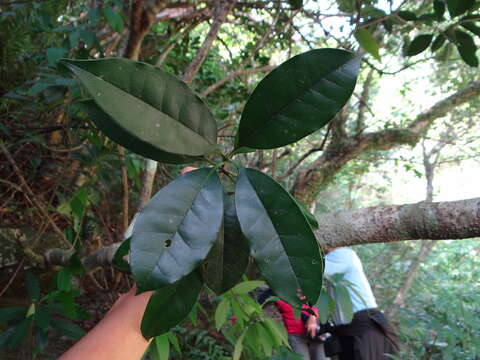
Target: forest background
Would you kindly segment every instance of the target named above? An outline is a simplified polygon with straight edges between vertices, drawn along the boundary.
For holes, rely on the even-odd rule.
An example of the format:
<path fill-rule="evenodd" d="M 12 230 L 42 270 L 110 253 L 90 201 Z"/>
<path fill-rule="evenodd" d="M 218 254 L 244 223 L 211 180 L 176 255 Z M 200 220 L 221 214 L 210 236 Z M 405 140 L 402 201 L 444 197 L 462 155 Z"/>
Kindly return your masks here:
<path fill-rule="evenodd" d="M 380 306 L 398 327 L 404 347 L 403 359 L 474 359 L 480 357 L 480 328 L 479 269 L 480 235 L 478 175 L 480 85 L 476 52 L 480 34 L 480 1 L 292 1 L 28 1 L 2 1 L 0 19 L 1 82 L 0 163 L 0 352 L 13 358 L 55 358 L 101 318 L 117 297 L 131 285 L 131 278 L 111 266 L 112 255 L 136 211 L 159 189 L 177 176 L 181 167 L 148 161 L 115 145 L 97 130 L 92 122 L 73 111 L 71 103 L 83 95 L 80 83 L 57 65 L 59 58 L 125 57 L 153 64 L 180 77 L 199 93 L 214 111 L 223 147 L 231 145 L 242 107 L 260 79 L 282 61 L 313 48 L 341 48 L 365 53 L 353 98 L 328 127 L 291 146 L 242 155 L 244 164 L 262 169 L 283 184 L 316 215 L 320 225 L 317 236 L 321 244 L 331 244 L 331 235 L 354 247 L 362 259 Z M 236 341 L 233 327 L 249 325 L 248 305 L 230 293 L 220 296 L 205 292 L 189 318 L 169 334 L 154 340 L 149 357 L 184 359 L 224 359 L 234 355 Z M 432 208 L 446 209 L 446 229 L 432 226 L 417 212 L 436 200 L 443 203 Z M 388 214 L 405 209 L 389 205 L 416 203 L 404 219 L 407 228 L 387 228 Z M 243 358 L 269 358 L 269 347 L 256 349 L 255 339 L 245 339 Z M 242 296 L 260 284 L 245 283 Z M 251 281 L 258 276 L 253 264 L 247 273 Z M 75 261 L 66 262 L 64 255 L 75 250 Z M 233 315 L 242 320 L 239 326 L 226 321 Z"/>

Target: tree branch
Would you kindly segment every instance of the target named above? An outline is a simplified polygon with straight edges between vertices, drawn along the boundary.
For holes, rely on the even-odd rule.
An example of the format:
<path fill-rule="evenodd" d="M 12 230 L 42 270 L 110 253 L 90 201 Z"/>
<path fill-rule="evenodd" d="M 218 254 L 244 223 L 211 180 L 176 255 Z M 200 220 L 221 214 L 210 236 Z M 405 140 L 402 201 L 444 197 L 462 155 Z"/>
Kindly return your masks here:
<path fill-rule="evenodd" d="M 419 115 L 406 128 L 394 128 L 342 138 L 342 141 L 332 141 L 324 152 L 311 164 L 304 170 L 299 173 L 292 188 L 293 195 L 298 199 L 309 205 L 315 201 L 318 194 L 344 165 L 364 152 L 370 150 L 388 150 L 399 145 L 407 145 L 414 146 L 426 132 L 435 120 L 442 117 L 456 107 L 474 98 L 480 94 L 480 81 L 475 81 L 466 87 L 440 101 Z"/>
<path fill-rule="evenodd" d="M 216 1 L 216 5 L 214 10 L 213 15 L 214 20 L 208 33 L 201 47 L 197 52 L 196 56 L 185 71 L 183 76 L 183 80 L 188 84 L 192 82 L 195 76 L 206 57 L 208 53 L 212 46 L 213 42 L 216 38 L 221 26 L 225 21 L 235 2 L 234 0 L 227 0 L 225 1 Z"/>
<path fill-rule="evenodd" d="M 315 231 L 316 237 L 320 245 L 325 248 L 363 244 L 423 239 L 435 240 L 462 239 L 480 237 L 480 198 L 466 200 L 432 203 L 421 202 L 416 204 L 381 206 L 318 215 L 316 216 L 320 229 Z M 114 243 L 81 259 L 85 269 L 89 271 L 100 266 L 109 266 L 120 243 Z M 46 262 L 52 265 L 66 266 L 73 252 L 61 249 L 50 249 L 45 255 Z"/>
<path fill-rule="evenodd" d="M 362 244 L 383 243 L 397 241 L 426 239 L 431 240 L 462 239 L 480 237 L 480 198 L 463 200 L 433 203 L 421 202 L 416 204 L 380 206 L 318 215 L 319 230 L 315 232 L 320 245 L 324 248 Z"/>

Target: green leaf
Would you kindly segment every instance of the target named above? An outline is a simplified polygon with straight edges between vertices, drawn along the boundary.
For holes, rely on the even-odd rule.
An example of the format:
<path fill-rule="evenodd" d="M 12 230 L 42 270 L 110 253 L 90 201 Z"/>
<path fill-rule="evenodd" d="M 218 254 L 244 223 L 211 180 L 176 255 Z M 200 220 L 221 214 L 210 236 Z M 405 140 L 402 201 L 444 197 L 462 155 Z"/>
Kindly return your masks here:
<path fill-rule="evenodd" d="M 432 34 L 421 34 L 414 38 L 409 45 L 406 51 L 406 56 L 414 56 L 419 54 L 428 48 L 432 40 L 433 36 Z"/>
<path fill-rule="evenodd" d="M 12 334 L 8 341 L 8 345 L 12 348 L 14 349 L 21 343 L 25 341 L 31 328 L 31 325 L 33 320 L 33 316 L 28 316 L 28 317 L 22 320 L 14 329 L 15 329 Z"/>
<path fill-rule="evenodd" d="M 254 280 L 250 281 L 245 281 L 238 284 L 233 287 L 231 290 L 237 294 L 246 294 L 252 291 L 258 287 L 264 285 L 265 283 L 264 281 L 258 280 Z"/>
<path fill-rule="evenodd" d="M 318 301 L 316 305 L 315 305 L 318 309 L 319 319 L 322 324 L 326 323 L 330 314 L 332 301 L 334 305 L 333 300 L 329 294 L 325 291 L 322 290 Z"/>
<path fill-rule="evenodd" d="M 459 30 L 455 30 L 455 37 L 456 41 L 455 44 L 460 55 L 464 62 L 470 66 L 477 67 L 479 63 L 476 53 L 477 48 L 473 39 L 470 35 L 465 32 Z"/>
<path fill-rule="evenodd" d="M 85 334 L 85 330 L 73 323 L 61 320 L 56 319 L 56 320 L 52 322 L 52 327 L 60 334 L 64 336 L 66 336 L 73 339 L 78 339 L 84 336 Z"/>
<path fill-rule="evenodd" d="M 217 330 L 218 332 L 222 326 L 223 326 L 227 319 L 228 313 L 230 308 L 228 298 L 224 297 L 219 304 L 216 309 L 214 317 L 215 319 L 215 326 Z"/>
<path fill-rule="evenodd" d="M 155 360 L 167 360 L 169 359 L 170 349 L 170 345 L 167 334 L 163 334 L 165 335 L 156 336 L 150 348 L 149 355 Z"/>
<path fill-rule="evenodd" d="M 121 145 L 134 152 L 142 154 L 142 144 L 148 144 L 151 153 L 152 148 L 160 151 L 159 155 L 151 158 L 164 162 L 162 153 L 191 156 L 202 156 L 208 154 L 215 148 L 216 138 L 216 123 L 209 109 L 197 95 L 183 82 L 172 75 L 151 65 L 120 58 L 108 58 L 96 60 L 71 60 L 65 59 L 61 62 L 78 76 L 101 108 L 112 120 L 105 119 L 97 120 L 108 122 L 102 126 L 113 131 L 113 136 L 109 132 L 105 133 L 115 141 L 122 140 Z"/>
<path fill-rule="evenodd" d="M 72 288 L 72 274 L 70 269 L 68 268 L 62 268 L 57 274 L 57 286 L 59 290 L 64 290 L 62 291 L 69 292 Z"/>
<path fill-rule="evenodd" d="M 462 22 L 461 25 L 463 27 L 471 32 L 476 35 L 480 37 L 480 27 L 478 26 L 473 22 L 469 22 L 471 21 L 467 22 Z"/>
<path fill-rule="evenodd" d="M 233 356 L 233 360 L 239 360 L 243 351 L 243 341 L 246 334 L 248 330 L 248 328 L 246 328 L 242 333 L 235 344 Z"/>
<path fill-rule="evenodd" d="M 360 62 L 360 58 L 353 53 L 338 49 L 316 49 L 296 56 L 283 63 L 264 78 L 258 85 L 248 100 L 243 111 L 239 126 L 238 141 L 235 149 L 245 147 L 260 149 L 268 149 L 280 147 L 297 141 L 326 125 L 345 104 L 351 96 L 355 86 Z"/>
<path fill-rule="evenodd" d="M 431 51 L 434 52 L 441 48 L 444 43 L 445 43 L 446 39 L 442 31 L 436 38 L 435 38 L 431 45 Z"/>
<path fill-rule="evenodd" d="M 299 206 L 307 220 L 312 229 L 318 229 L 319 225 L 317 220 L 315 216 L 308 210 L 304 203 L 300 202 L 300 201 L 295 199 L 298 206 Z"/>
<path fill-rule="evenodd" d="M 116 32 L 120 33 L 123 31 L 124 23 L 123 19 L 120 12 L 116 11 L 111 8 L 105 8 L 104 10 L 104 14 L 109 24 Z"/>
<path fill-rule="evenodd" d="M 197 270 L 193 272 L 176 283 L 164 287 L 155 291 L 148 303 L 142 319 L 141 328 L 142 334 L 146 339 L 163 334 L 167 332 L 185 318 L 193 307 L 196 301 L 202 286 L 202 280 Z"/>
<path fill-rule="evenodd" d="M 34 315 L 35 321 L 39 328 L 43 330 L 44 331 L 46 331 L 51 321 L 51 317 L 50 313 L 46 308 L 42 306 L 38 306 L 36 310 Z"/>
<path fill-rule="evenodd" d="M 340 306 L 346 321 L 350 323 L 353 317 L 353 305 L 348 290 L 345 286 L 338 284 L 333 284 L 335 292 L 335 295 Z"/>
<path fill-rule="evenodd" d="M 169 339 L 169 341 L 173 346 L 173 347 L 177 353 L 181 354 L 181 350 L 178 339 L 177 338 L 173 332 L 168 332 L 167 335 Z"/>
<path fill-rule="evenodd" d="M 379 46 L 377 42 L 370 31 L 369 30 L 365 28 L 360 28 L 362 29 L 358 29 L 355 33 L 355 37 L 358 42 L 363 49 L 370 54 L 376 59 L 379 61 L 381 60 L 379 52 Z"/>
<path fill-rule="evenodd" d="M 417 20 L 417 18 L 416 14 L 410 11 L 399 11 L 397 14 L 400 18 L 406 21 L 413 21 Z"/>
<path fill-rule="evenodd" d="M 445 2 L 442 0 L 434 0 L 433 3 L 434 12 L 436 16 L 437 20 L 441 21 L 442 20 L 446 9 Z"/>
<path fill-rule="evenodd" d="M 98 128 L 112 140 L 128 149 L 146 157 L 167 163 L 179 164 L 191 162 L 199 159 L 196 157 L 175 154 L 163 151 L 147 142 L 134 136 L 122 127 L 97 105 L 94 100 L 83 100 L 85 101 L 76 102 L 75 105 L 79 110 L 87 114 Z"/>
<path fill-rule="evenodd" d="M 462 14 L 472 8 L 475 3 L 475 0 L 447 0 L 447 7 L 451 17 L 454 17 Z"/>
<path fill-rule="evenodd" d="M 8 308 L 4 308 L 0 309 L 0 323 L 3 324 L 7 324 L 11 321 L 19 320 L 25 317 L 27 311 L 27 307 L 6 307 Z"/>
<path fill-rule="evenodd" d="M 60 59 L 65 57 L 68 53 L 66 49 L 62 48 L 48 48 L 46 51 L 46 55 L 49 67 L 55 67 Z"/>
<path fill-rule="evenodd" d="M 289 5 L 292 10 L 297 10 L 302 8 L 303 4 L 303 0 L 288 0 Z"/>
<path fill-rule="evenodd" d="M 273 340 L 274 338 L 277 347 L 278 346 L 289 344 L 288 343 L 288 336 L 286 332 L 285 327 L 276 322 L 275 320 L 265 317 L 262 322 L 262 323 L 265 327 L 270 333 Z"/>
<path fill-rule="evenodd" d="M 211 248 L 218 234 L 221 224 L 223 212 L 223 189 L 215 168 L 202 168 L 182 175 L 160 190 L 150 201 L 138 216 L 132 234 L 130 260 L 133 276 L 140 291 L 153 290 L 165 285 L 174 283 L 191 272 L 204 260 Z"/>
<path fill-rule="evenodd" d="M 224 193 L 223 197 L 224 201 L 224 211 L 223 222 L 218 237 L 203 264 L 202 269 L 203 278 L 207 286 L 218 294 L 222 294 L 230 289 L 240 280 L 248 265 L 250 253 L 248 242 L 241 231 L 236 212 L 234 199 L 230 196 Z"/>
<path fill-rule="evenodd" d="M 235 192 L 237 212 L 243 233 L 250 243 L 251 253 L 257 264 L 263 277 L 278 296 L 293 305 L 301 305 L 297 294 L 298 289 L 312 303 L 316 303 L 322 286 L 323 266 L 323 255 L 312 230 L 302 211 L 289 193 L 279 184 L 267 175 L 257 170 L 242 168 L 239 173 Z"/>
<path fill-rule="evenodd" d="M 130 273 L 131 271 L 130 264 L 123 258 L 129 253 L 131 244 L 131 238 L 129 238 L 122 242 L 122 243 L 116 251 L 112 260 L 112 265 L 117 269 L 122 272 L 126 273 Z"/>
<path fill-rule="evenodd" d="M 40 295 L 40 285 L 38 280 L 36 276 L 30 272 L 27 272 L 26 279 L 27 288 L 28 294 L 31 299 L 35 301 L 39 299 Z"/>

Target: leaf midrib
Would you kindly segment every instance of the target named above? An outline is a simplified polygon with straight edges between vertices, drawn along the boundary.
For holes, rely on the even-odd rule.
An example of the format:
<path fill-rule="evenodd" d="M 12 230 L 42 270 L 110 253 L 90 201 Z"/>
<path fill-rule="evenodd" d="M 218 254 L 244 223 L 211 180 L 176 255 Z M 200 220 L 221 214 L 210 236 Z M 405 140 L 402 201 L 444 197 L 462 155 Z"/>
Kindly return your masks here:
<path fill-rule="evenodd" d="M 97 75 L 91 72 L 85 70 L 73 64 L 69 63 L 68 62 L 68 66 L 74 67 L 73 72 L 80 72 L 84 75 L 94 77 L 94 78 L 111 86 L 124 95 L 131 97 L 145 104 L 149 107 L 154 109 L 170 119 L 174 122 L 178 123 L 181 127 L 185 128 L 187 132 L 191 133 L 195 137 L 199 138 L 210 146 L 215 145 L 202 135 L 196 132 L 182 122 L 174 118 L 168 114 L 146 102 L 142 99 L 137 96 L 133 95 L 129 93 L 125 90 Z M 122 123 L 115 121 L 124 131 L 131 132 L 131 131 L 124 127 Z M 99 106 L 107 113 L 109 112 L 96 101 Z M 186 155 L 189 156 L 200 156 L 198 155 Z M 96 95 L 92 94 L 95 99 Z M 139 140 L 146 141 L 140 138 L 139 138 Z M 150 145 L 154 146 L 149 142 Z"/>

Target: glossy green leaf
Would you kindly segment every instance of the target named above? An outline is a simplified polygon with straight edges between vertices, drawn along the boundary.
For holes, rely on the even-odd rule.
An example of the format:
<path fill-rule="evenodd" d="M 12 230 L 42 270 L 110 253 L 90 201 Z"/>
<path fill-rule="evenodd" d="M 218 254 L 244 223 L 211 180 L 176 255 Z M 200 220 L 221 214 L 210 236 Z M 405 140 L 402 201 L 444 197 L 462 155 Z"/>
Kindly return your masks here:
<path fill-rule="evenodd" d="M 297 289 L 312 303 L 316 303 L 322 285 L 323 267 L 323 255 L 312 230 L 297 203 L 281 185 L 267 175 L 257 170 L 242 168 L 239 173 L 235 192 L 237 212 L 242 230 L 250 244 L 252 256 L 255 260 L 263 277 L 278 296 L 293 305 L 298 305 L 302 303 L 297 296 Z"/>
<path fill-rule="evenodd" d="M 52 323 L 52 327 L 60 334 L 64 336 L 66 336 L 73 339 L 78 339 L 84 336 L 85 334 L 85 330 L 84 330 L 79 326 L 73 323 L 57 319 L 57 320 L 53 321 Z"/>
<path fill-rule="evenodd" d="M 224 293 L 238 283 L 245 271 L 249 263 L 250 251 L 248 242 L 243 235 L 237 217 L 234 199 L 230 196 L 224 194 L 224 213 L 222 225 L 217 238 L 202 266 L 203 278 L 207 286 L 218 294 Z"/>
<path fill-rule="evenodd" d="M 400 18 L 406 21 L 413 21 L 417 20 L 417 18 L 416 14 L 410 11 L 402 11 L 404 10 L 400 11 L 397 14 Z"/>
<path fill-rule="evenodd" d="M 472 8 L 475 3 L 475 0 L 447 0 L 447 7 L 451 17 L 454 17 L 462 14 Z"/>
<path fill-rule="evenodd" d="M 267 149 L 280 147 L 294 142 L 314 132 L 327 124 L 349 99 L 354 89 L 359 68 L 360 58 L 351 52 L 338 49 L 317 49 L 295 56 L 282 64 L 266 76 L 258 85 L 248 100 L 243 111 L 239 126 L 238 140 L 236 144 L 236 149 L 244 147 L 259 149 Z"/>
<path fill-rule="evenodd" d="M 243 351 L 243 341 L 245 336 L 248 329 L 249 328 L 246 328 L 237 340 L 234 347 L 233 360 L 239 360 Z"/>
<path fill-rule="evenodd" d="M 317 307 L 319 316 L 320 323 L 325 324 L 327 321 L 330 314 L 330 303 L 332 300 L 330 296 L 326 291 L 322 291 L 318 300 L 315 306 Z"/>
<path fill-rule="evenodd" d="M 138 216 L 131 237 L 131 244 L 130 263 L 134 278 L 140 291 L 153 290 L 165 285 L 174 283 L 191 272 L 205 259 L 218 235 L 222 221 L 223 209 L 223 189 L 215 168 L 202 168 L 182 175 L 160 190 L 150 201 Z"/>
<path fill-rule="evenodd" d="M 414 56 L 419 54 L 428 48 L 432 40 L 433 36 L 432 34 L 421 34 L 423 35 L 419 35 L 412 40 L 408 47 L 406 51 L 406 56 Z"/>
<path fill-rule="evenodd" d="M 148 303 L 142 319 L 141 326 L 142 335 L 147 339 L 163 334 L 167 332 L 185 318 L 193 307 L 197 299 L 202 286 L 202 280 L 198 271 L 193 271 L 192 273 L 175 283 L 164 287 L 155 291 Z"/>
<path fill-rule="evenodd" d="M 214 317 L 215 321 L 215 327 L 218 332 L 222 326 L 223 326 L 227 319 L 228 313 L 230 308 L 228 298 L 224 297 L 220 302 L 216 309 Z"/>
<path fill-rule="evenodd" d="M 62 290 L 68 292 L 72 289 L 72 274 L 70 269 L 68 268 L 62 268 L 57 274 L 57 286 L 59 290 Z"/>
<path fill-rule="evenodd" d="M 438 50 L 444 44 L 446 40 L 446 38 L 443 33 L 440 33 L 433 41 L 431 45 L 431 51 L 434 52 Z"/>
<path fill-rule="evenodd" d="M 358 29 L 355 33 L 355 37 L 358 42 L 363 49 L 370 54 L 376 59 L 380 61 L 379 46 L 377 42 L 370 31 L 369 30 L 365 28 L 360 28 L 362 29 Z"/>
<path fill-rule="evenodd" d="M 473 67 L 477 67 L 479 63 L 476 53 L 477 48 L 473 39 L 470 35 L 465 32 L 459 30 L 455 30 L 456 47 L 461 57 L 466 64 Z"/>
<path fill-rule="evenodd" d="M 236 293 L 237 294 L 246 294 L 252 291 L 258 287 L 264 285 L 265 283 L 264 281 L 258 280 L 253 280 L 251 281 L 245 281 L 240 283 L 236 285 L 232 288 L 232 292 Z"/>
<path fill-rule="evenodd" d="M 153 360 L 167 360 L 169 359 L 170 351 L 170 345 L 167 334 L 163 334 L 165 335 L 156 336 L 150 347 L 149 355 L 152 359 Z"/>
<path fill-rule="evenodd" d="M 295 199 L 298 205 L 302 211 L 312 229 L 318 229 L 319 225 L 317 220 L 315 216 L 311 213 L 303 203 Z"/>
<path fill-rule="evenodd" d="M 103 133 L 107 134 L 110 139 L 128 149 L 146 157 L 166 163 L 179 164 L 192 162 L 199 159 L 198 157 L 175 154 L 160 150 L 160 149 L 141 139 L 134 136 L 123 128 L 98 106 L 94 100 L 83 100 L 85 101 L 76 102 L 75 105 L 78 109 L 88 115 L 95 124 Z"/>
<path fill-rule="evenodd" d="M 127 238 L 129 239 L 124 240 L 115 253 L 112 261 L 112 265 L 117 269 L 125 273 L 130 273 L 131 271 L 130 264 L 123 257 L 127 256 L 130 250 L 131 242 L 131 238 Z"/>
<path fill-rule="evenodd" d="M 202 156 L 208 154 L 215 148 L 216 138 L 216 123 L 210 111 L 200 98 L 183 82 L 170 74 L 150 65 L 121 58 L 108 58 L 96 60 L 71 60 L 65 59 L 61 62 L 78 76 L 101 108 L 114 120 L 114 124 L 108 123 L 104 126 L 113 132 L 112 139 L 116 142 L 119 138 L 125 141 L 121 145 L 134 152 L 143 153 L 141 145 L 145 143 L 161 152 L 186 156 Z M 156 160 L 163 161 L 161 154 L 157 157 L 151 157 Z M 107 131 L 106 136 L 112 136 Z"/>
<path fill-rule="evenodd" d="M 471 21 L 466 21 L 468 22 L 463 22 L 462 21 L 461 26 L 468 30 L 472 33 L 480 37 L 480 27 L 475 24 L 475 23 Z"/>
<path fill-rule="evenodd" d="M 40 286 L 39 282 L 37 278 L 33 273 L 29 272 L 27 272 L 26 279 L 27 289 L 29 297 L 33 300 L 38 300 L 40 296 Z"/>
<path fill-rule="evenodd" d="M 433 3 L 434 12 L 437 19 L 438 21 L 443 20 L 443 17 L 446 9 L 445 2 L 442 0 L 434 0 Z"/>
<path fill-rule="evenodd" d="M 60 59 L 68 55 L 68 51 L 66 49 L 62 48 L 48 48 L 46 51 L 46 55 L 49 67 L 55 67 Z"/>
<path fill-rule="evenodd" d="M 39 328 L 40 328 L 44 331 L 47 331 L 47 329 L 51 322 L 51 316 L 49 311 L 43 306 L 38 306 L 35 312 L 34 317 L 35 321 Z"/>
<path fill-rule="evenodd" d="M 351 322 L 351 321 L 353 317 L 353 305 L 348 290 L 345 286 L 338 284 L 333 283 L 333 287 L 334 285 L 335 295 L 337 300 L 337 304 L 341 305 L 340 306 L 346 322 Z"/>
<path fill-rule="evenodd" d="M 0 324 L 8 324 L 10 321 L 15 320 L 19 320 L 25 317 L 27 311 L 27 307 L 7 307 L 5 308 L 1 308 L 0 311 Z"/>
<path fill-rule="evenodd" d="M 16 348 L 19 344 L 27 340 L 27 337 L 30 330 L 33 319 L 33 316 L 29 316 L 24 319 L 17 325 L 15 327 L 13 332 L 10 337 L 8 341 L 8 345 L 12 348 Z"/>
<path fill-rule="evenodd" d="M 290 8 L 295 10 L 300 9 L 302 8 L 303 4 L 303 0 L 288 0 L 288 2 L 290 6 Z"/>

